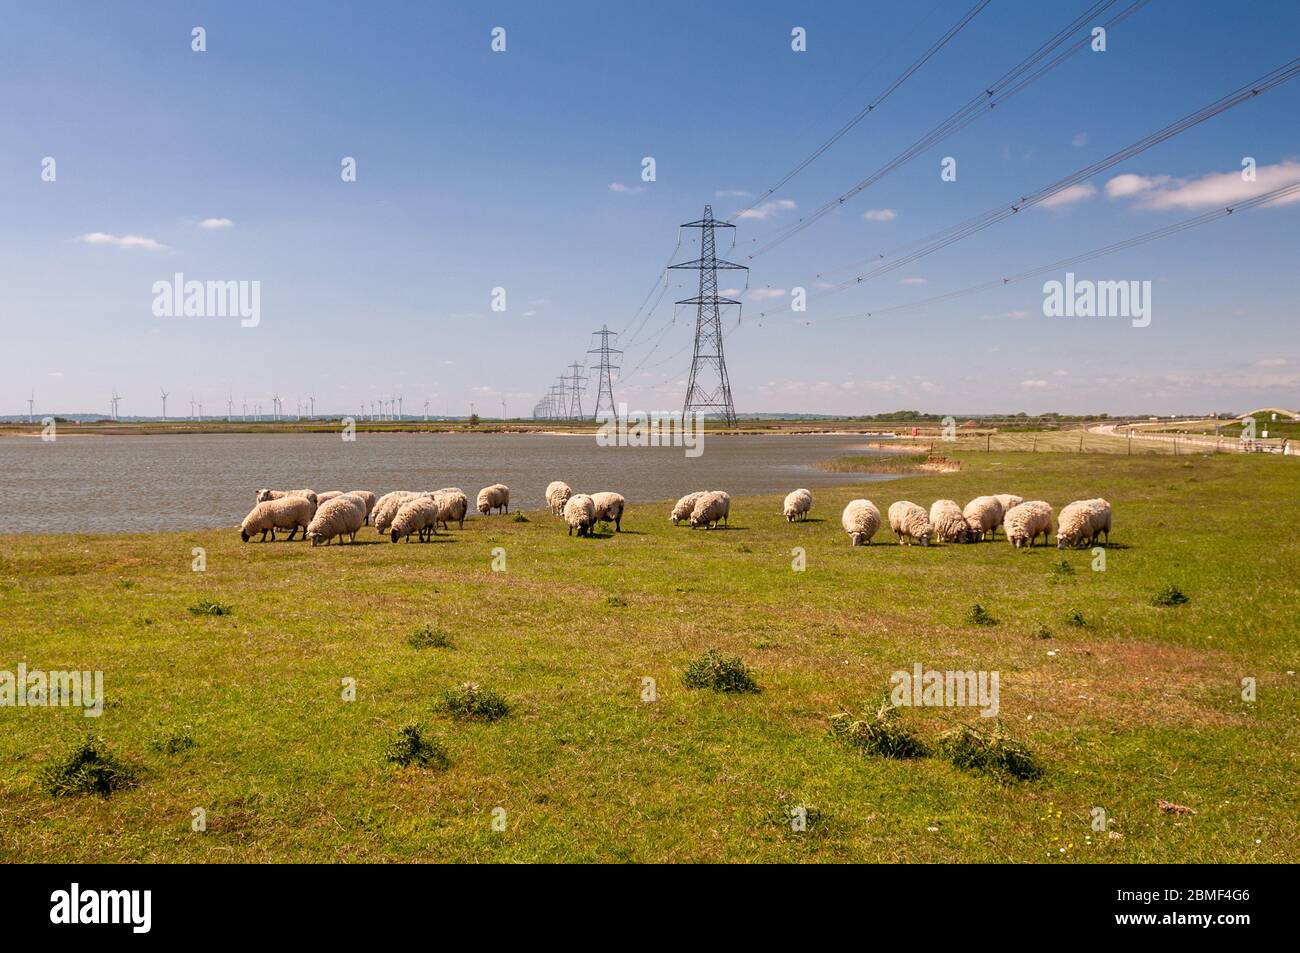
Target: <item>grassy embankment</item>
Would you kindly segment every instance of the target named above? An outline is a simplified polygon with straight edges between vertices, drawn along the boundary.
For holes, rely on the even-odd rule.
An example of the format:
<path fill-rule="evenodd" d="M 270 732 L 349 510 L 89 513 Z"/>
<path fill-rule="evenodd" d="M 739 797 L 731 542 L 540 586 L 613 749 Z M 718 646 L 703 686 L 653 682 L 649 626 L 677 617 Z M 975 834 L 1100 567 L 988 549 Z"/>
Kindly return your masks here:
<path fill-rule="evenodd" d="M 1292 462 L 1272 458 L 966 453 L 960 472 L 817 492 L 813 521 L 785 524 L 778 495 L 734 500 L 731 529 L 707 532 L 669 525 L 664 504 L 631 505 L 622 534 L 575 540 L 548 514 L 477 519 L 428 545 L 381 543 L 370 529 L 359 546 L 241 545 L 234 530 L 131 536 L 0 536 L 0 667 L 103 669 L 109 704 L 100 720 L 67 710 L 0 708 L 0 860 L 441 860 L 1294 861 L 1300 854 L 1300 799 L 1295 782 L 1300 736 L 1297 636 L 1300 501 Z M 959 769 L 940 757 L 897 761 L 861 754 L 827 734 L 833 712 L 873 710 L 895 669 L 999 670 L 1002 723 L 1031 747 L 1045 770 L 1041 780 L 1013 783 Z M 1006 543 L 900 548 L 885 529 L 870 548 L 850 549 L 837 519 L 848 498 L 931 500 L 1006 490 L 1061 503 L 1101 493 L 1115 504 L 1115 533 L 1105 572 L 1092 572 L 1090 552 L 1013 551 Z M 41 772 L 90 729 L 139 772 L 138 783 L 109 797 L 55 798 L 42 789 Z M 763 690 L 728 696 L 683 686 L 685 666 L 711 646 L 745 659 Z M 444 690 L 472 679 L 502 694 L 510 713 L 491 723 L 455 719 L 436 709 Z M 445 746 L 448 768 L 392 768 L 383 751 L 411 721 Z M 973 710 L 908 709 L 901 719 L 928 742 L 953 722 L 980 720 Z M 412 648 L 407 638 L 426 623 L 448 634 L 451 647 Z M 1151 598 L 1172 582 L 1191 602 L 1160 608 Z M 1117 838 L 1091 832 L 1091 808 L 1105 808 Z M 792 832 L 787 813 L 807 806 L 810 829 Z M 193 615 L 203 599 L 230 606 L 229 615 Z M 1160 813 L 1158 798 L 1196 809 L 1195 816 Z M 1241 679 L 1257 678 L 1258 701 L 1242 702 Z M 194 546 L 206 548 L 207 572 L 190 571 Z M 206 809 L 207 832 L 190 831 L 193 808 Z M 356 701 L 341 701 L 342 678 L 357 679 Z M 641 701 L 645 676 L 657 680 L 658 701 Z M 794 546 L 807 550 L 806 572 L 791 571 Z M 978 602 L 998 624 L 969 623 Z M 506 572 L 492 572 L 493 548 L 505 549 Z M 505 808 L 506 831 L 492 831 L 495 807 Z"/>

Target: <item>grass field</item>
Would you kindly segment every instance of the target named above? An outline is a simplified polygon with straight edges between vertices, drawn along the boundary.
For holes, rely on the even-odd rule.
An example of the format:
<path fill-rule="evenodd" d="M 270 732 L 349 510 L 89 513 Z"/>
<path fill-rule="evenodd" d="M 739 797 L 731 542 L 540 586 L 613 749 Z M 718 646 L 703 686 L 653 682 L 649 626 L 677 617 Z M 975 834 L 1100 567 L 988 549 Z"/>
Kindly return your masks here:
<path fill-rule="evenodd" d="M 632 504 L 621 534 L 572 539 L 549 513 L 476 519 L 429 544 L 392 545 L 365 529 L 362 546 L 242 545 L 235 529 L 142 536 L 0 536 L 0 669 L 102 669 L 108 705 L 98 720 L 69 709 L 0 709 L 0 859 L 8 861 L 1039 861 L 1294 861 L 1300 857 L 1300 675 L 1297 469 L 1276 457 L 960 453 L 961 471 L 817 492 L 812 521 L 785 524 L 778 496 L 734 499 L 730 529 L 707 531 L 670 526 L 666 504 Z M 830 715 L 874 711 L 893 671 L 926 668 L 999 671 L 1002 725 L 1031 747 L 1044 772 L 1036 781 L 1008 781 L 958 768 L 939 756 L 899 761 L 863 754 L 829 735 Z M 879 505 L 1006 491 L 1053 503 L 1104 494 L 1115 506 L 1114 542 L 1099 573 L 1089 551 L 1014 550 L 1005 543 L 899 548 L 885 527 L 871 547 L 851 549 L 838 521 L 845 501 L 867 495 Z M 139 772 L 138 783 L 107 798 L 50 796 L 41 771 L 90 731 Z M 745 660 L 762 691 L 727 695 L 682 684 L 687 665 L 710 647 Z M 492 722 L 454 718 L 438 707 L 444 691 L 469 680 L 501 693 L 510 713 Z M 448 766 L 394 768 L 384 756 L 404 725 L 417 722 L 446 749 Z M 900 720 L 928 742 L 954 723 L 983 721 L 973 709 L 905 709 Z M 414 648 L 407 639 L 424 624 L 450 636 L 451 646 Z M 1152 597 L 1170 583 L 1190 598 L 1184 606 L 1156 607 Z M 1092 808 L 1104 808 L 1115 837 L 1091 830 Z M 230 607 L 223 616 L 191 613 L 203 599 Z M 790 810 L 807 808 L 808 830 L 791 830 Z M 206 572 L 191 571 L 193 546 L 206 549 Z M 1162 813 L 1158 799 L 1193 808 L 1197 814 Z M 1241 681 L 1257 679 L 1257 701 L 1243 702 Z M 656 679 L 658 701 L 642 701 L 644 677 Z M 792 571 L 792 547 L 806 550 L 806 571 Z M 356 679 L 356 700 L 342 700 L 342 678 Z M 191 831 L 192 811 L 206 811 L 206 832 Z M 968 621 L 976 602 L 997 624 Z M 495 548 L 504 551 L 505 572 L 492 571 Z"/>

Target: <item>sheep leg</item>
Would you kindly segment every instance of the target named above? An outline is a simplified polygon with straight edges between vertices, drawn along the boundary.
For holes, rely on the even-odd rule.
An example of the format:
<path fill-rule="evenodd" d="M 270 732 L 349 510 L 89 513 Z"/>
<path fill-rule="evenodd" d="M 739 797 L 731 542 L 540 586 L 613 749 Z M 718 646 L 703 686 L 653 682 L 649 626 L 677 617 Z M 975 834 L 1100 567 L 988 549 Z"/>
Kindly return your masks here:
<path fill-rule="evenodd" d="M 621 514 L 615 521 L 616 532 L 621 532 Z"/>

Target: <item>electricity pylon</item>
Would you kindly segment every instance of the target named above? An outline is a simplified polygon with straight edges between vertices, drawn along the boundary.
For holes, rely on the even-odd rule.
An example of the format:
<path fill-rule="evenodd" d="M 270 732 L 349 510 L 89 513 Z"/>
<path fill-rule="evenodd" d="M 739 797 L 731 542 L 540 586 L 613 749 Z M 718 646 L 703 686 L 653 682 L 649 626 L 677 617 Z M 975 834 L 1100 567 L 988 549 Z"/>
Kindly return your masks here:
<path fill-rule="evenodd" d="M 598 347 L 589 350 L 587 354 L 598 354 L 598 361 L 596 368 L 598 379 L 598 390 L 594 414 L 594 420 L 601 420 L 602 409 L 607 409 L 609 417 L 615 417 L 617 412 L 612 390 L 612 372 L 619 370 L 621 365 L 612 362 L 611 356 L 621 356 L 624 352 L 610 346 L 610 337 L 617 338 L 617 332 L 608 331 L 607 325 L 603 325 L 601 330 L 592 334 L 601 338 Z"/>
<path fill-rule="evenodd" d="M 574 421 L 583 417 L 581 401 L 581 397 L 587 377 L 581 375 L 584 366 L 575 361 L 566 369 L 572 373 L 566 375 L 566 381 L 569 385 L 570 403 L 566 410 L 567 416 Z"/>

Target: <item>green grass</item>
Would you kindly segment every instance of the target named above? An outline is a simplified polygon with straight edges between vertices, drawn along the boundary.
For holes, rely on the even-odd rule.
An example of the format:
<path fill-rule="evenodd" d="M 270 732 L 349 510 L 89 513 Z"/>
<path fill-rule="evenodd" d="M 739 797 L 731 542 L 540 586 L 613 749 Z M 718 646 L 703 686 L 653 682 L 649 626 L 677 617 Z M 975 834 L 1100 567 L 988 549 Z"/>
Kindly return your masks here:
<path fill-rule="evenodd" d="M 546 512 L 528 512 L 529 523 L 477 516 L 430 547 L 393 546 L 366 529 L 355 546 L 240 543 L 236 529 L 147 535 L 0 536 L 0 669 L 102 669 L 107 702 L 98 720 L 69 709 L 0 708 L 0 861 L 797 861 L 1284 862 L 1300 857 L 1300 795 L 1294 782 L 1300 739 L 1297 636 L 1300 499 L 1294 460 L 1273 457 L 964 452 L 959 472 L 816 490 L 810 521 L 786 524 L 779 495 L 733 498 L 730 528 L 706 532 L 668 523 L 668 503 L 631 503 L 620 532 L 575 540 Z M 902 760 L 861 754 L 826 730 L 836 712 L 873 712 L 894 671 L 926 668 L 999 671 L 1001 722 L 1043 773 L 1015 782 L 934 756 Z M 851 548 L 838 520 L 847 500 L 956 499 L 1007 491 L 1054 504 L 1103 494 L 1114 506 L 1113 546 L 1100 573 L 1090 551 L 1014 550 L 1007 542 L 898 547 L 884 528 L 870 547 Z M 92 731 L 133 783 L 102 797 L 52 797 L 45 780 Z M 743 660 L 763 691 L 726 694 L 684 686 L 688 665 L 709 649 Z M 973 709 L 911 708 L 899 717 L 920 742 L 938 752 L 941 735 L 961 725 L 993 730 Z M 510 711 L 499 720 L 453 717 L 442 709 L 446 691 L 469 682 L 491 687 Z M 422 751 L 402 729 L 429 724 L 449 762 L 441 770 L 395 769 L 384 756 Z M 455 650 L 413 649 L 407 638 L 423 624 L 448 634 Z M 1091 808 L 1103 807 L 1121 838 L 1089 838 Z M 1174 584 L 1190 601 L 1171 608 L 1151 604 L 1162 587 Z M 815 826 L 792 832 L 789 810 L 815 804 Z M 235 608 L 229 615 L 193 615 L 188 608 L 206 601 Z M 970 625 L 965 615 L 977 602 L 1000 624 Z M 1161 814 L 1160 798 L 1197 809 L 1195 816 Z M 207 549 L 207 572 L 190 572 L 191 547 Z M 508 572 L 491 571 L 493 547 L 508 550 Z M 205 808 L 207 832 L 191 832 L 191 810 Z M 1241 682 L 1257 679 L 1258 701 L 1243 703 Z M 793 548 L 805 549 L 806 571 L 792 571 Z M 492 830 L 494 808 L 505 810 L 506 831 Z"/>

